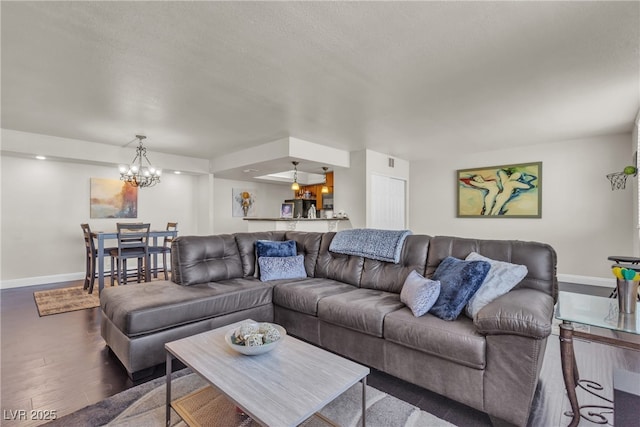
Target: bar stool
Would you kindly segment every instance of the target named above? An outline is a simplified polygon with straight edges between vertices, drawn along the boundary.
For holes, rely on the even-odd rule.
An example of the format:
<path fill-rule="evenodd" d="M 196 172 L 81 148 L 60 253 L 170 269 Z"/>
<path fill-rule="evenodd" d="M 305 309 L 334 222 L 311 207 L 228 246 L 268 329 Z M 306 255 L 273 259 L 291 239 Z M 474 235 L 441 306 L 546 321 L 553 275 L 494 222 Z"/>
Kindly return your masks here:
<path fill-rule="evenodd" d="M 128 276 L 127 263 L 127 259 L 138 259 L 137 272 L 137 282 L 139 283 L 144 271 L 145 281 L 150 281 L 149 266 L 150 262 L 148 240 L 149 240 L 150 224 L 136 223 L 116 223 L 118 246 L 116 250 L 111 250 L 110 254 L 115 261 L 116 269 L 116 275 L 119 285 L 126 285 Z M 114 264 L 112 261 L 111 274 L 111 281 L 113 287 L 114 279 Z"/>
<path fill-rule="evenodd" d="M 83 223 L 81 226 L 84 236 L 86 259 L 86 269 L 83 289 L 88 291 L 89 295 L 93 292 L 94 283 L 97 276 L 96 268 L 97 250 L 95 247 L 94 241 L 89 224 Z M 118 249 L 113 247 L 103 249 L 105 253 L 109 253 L 114 249 Z"/>
<path fill-rule="evenodd" d="M 157 266 L 157 255 L 162 254 L 163 266 L 162 268 L 164 275 L 165 280 L 168 280 L 168 269 L 167 256 L 171 251 L 171 246 L 172 242 L 177 235 L 177 222 L 168 222 L 166 228 L 167 231 L 174 231 L 176 234 L 173 236 L 164 236 L 163 246 L 149 246 L 149 253 L 154 256 L 154 264 L 151 270 L 154 278 L 157 278 L 158 273 L 161 269 Z"/>

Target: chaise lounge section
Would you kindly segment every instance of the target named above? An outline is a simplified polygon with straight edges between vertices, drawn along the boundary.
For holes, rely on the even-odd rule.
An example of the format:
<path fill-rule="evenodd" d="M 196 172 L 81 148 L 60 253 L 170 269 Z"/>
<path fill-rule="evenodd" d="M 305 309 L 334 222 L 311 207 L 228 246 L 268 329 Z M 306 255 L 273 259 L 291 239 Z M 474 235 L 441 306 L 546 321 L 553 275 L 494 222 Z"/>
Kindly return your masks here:
<path fill-rule="evenodd" d="M 526 426 L 539 375 L 557 294 L 556 255 L 550 245 L 534 242 L 465 239 L 445 236 L 409 235 L 404 241 L 399 262 L 395 263 L 333 252 L 329 249 L 336 233 L 263 232 L 210 236 L 181 236 L 174 241 L 172 249 L 172 281 L 162 281 L 104 289 L 100 297 L 102 312 L 102 336 L 132 378 L 165 361 L 164 343 L 248 318 L 279 323 L 292 335 L 485 412 L 497 422 Z M 527 266 L 527 276 L 511 290 L 480 309 L 473 319 L 462 314 L 452 321 L 443 320 L 429 313 L 417 318 L 399 299 L 406 278 L 413 270 L 430 279 L 444 259 L 450 256 L 464 260 L 473 251 L 491 259 Z M 306 277 L 261 282 L 255 243 L 259 241 L 294 241 L 298 255 L 303 255 Z"/>

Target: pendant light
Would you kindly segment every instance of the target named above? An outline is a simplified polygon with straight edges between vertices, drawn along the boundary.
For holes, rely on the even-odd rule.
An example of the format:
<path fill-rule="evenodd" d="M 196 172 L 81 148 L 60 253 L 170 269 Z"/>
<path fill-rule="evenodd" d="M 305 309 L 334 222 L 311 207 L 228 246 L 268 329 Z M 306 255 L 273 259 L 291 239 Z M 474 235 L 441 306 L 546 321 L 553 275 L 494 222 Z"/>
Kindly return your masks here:
<path fill-rule="evenodd" d="M 297 165 L 300 163 L 296 161 L 292 161 L 292 163 L 294 166 L 294 181 L 291 186 L 291 190 L 297 191 L 301 188 L 300 187 L 297 181 Z"/>
<path fill-rule="evenodd" d="M 328 167 L 322 167 L 322 168 L 324 172 L 324 182 L 321 188 L 321 193 L 323 194 L 327 194 L 329 193 L 329 189 L 327 185 L 327 173 Z"/>

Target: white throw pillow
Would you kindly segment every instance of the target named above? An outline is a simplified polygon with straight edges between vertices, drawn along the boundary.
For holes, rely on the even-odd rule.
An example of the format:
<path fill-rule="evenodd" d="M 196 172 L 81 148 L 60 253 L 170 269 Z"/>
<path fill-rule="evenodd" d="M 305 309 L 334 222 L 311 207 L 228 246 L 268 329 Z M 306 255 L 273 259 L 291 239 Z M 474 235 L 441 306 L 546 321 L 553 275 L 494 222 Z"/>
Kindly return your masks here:
<path fill-rule="evenodd" d="M 400 296 L 401 301 L 410 308 L 415 317 L 419 317 L 427 313 L 435 303 L 440 293 L 441 285 L 439 281 L 435 281 L 425 278 L 414 270 L 407 277 L 403 285 Z"/>
<path fill-rule="evenodd" d="M 480 310 L 495 299 L 505 294 L 515 287 L 527 274 L 528 270 L 526 266 L 491 259 L 483 256 L 475 252 L 471 252 L 465 259 L 469 261 L 485 261 L 490 263 L 491 267 L 484 281 L 478 290 L 468 303 L 465 310 L 466 315 L 473 319 Z"/>

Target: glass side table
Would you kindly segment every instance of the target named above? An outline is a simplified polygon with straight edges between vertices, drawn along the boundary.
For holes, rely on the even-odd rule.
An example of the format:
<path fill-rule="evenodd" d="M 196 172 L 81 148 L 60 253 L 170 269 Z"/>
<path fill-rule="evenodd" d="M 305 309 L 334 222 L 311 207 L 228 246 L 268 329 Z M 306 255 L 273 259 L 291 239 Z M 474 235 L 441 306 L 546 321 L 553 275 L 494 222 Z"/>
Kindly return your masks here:
<path fill-rule="evenodd" d="M 591 408 L 609 409 L 613 410 L 613 401 L 598 394 L 592 390 L 602 390 L 602 386 L 594 381 L 584 379 L 580 379 L 573 345 L 573 335 L 586 338 L 592 341 L 614 344 L 618 341 L 625 346 L 633 348 L 634 344 L 625 341 L 623 334 L 640 335 L 640 303 L 636 308 L 636 312 L 632 314 L 619 313 L 617 299 L 563 292 L 559 292 L 558 300 L 555 311 L 555 318 L 561 320 L 560 331 L 560 344 L 562 371 L 566 390 L 568 395 L 572 410 L 564 414 L 572 417 L 569 427 L 577 426 L 581 416 L 591 422 L 599 424 L 607 424 L 608 420 L 603 414 L 589 411 L 585 414 L 580 411 Z M 610 406 L 588 405 L 579 406 L 576 391 L 576 386 L 610 403 Z M 617 338 L 604 337 L 584 331 L 574 332 L 573 322 L 623 333 Z"/>

